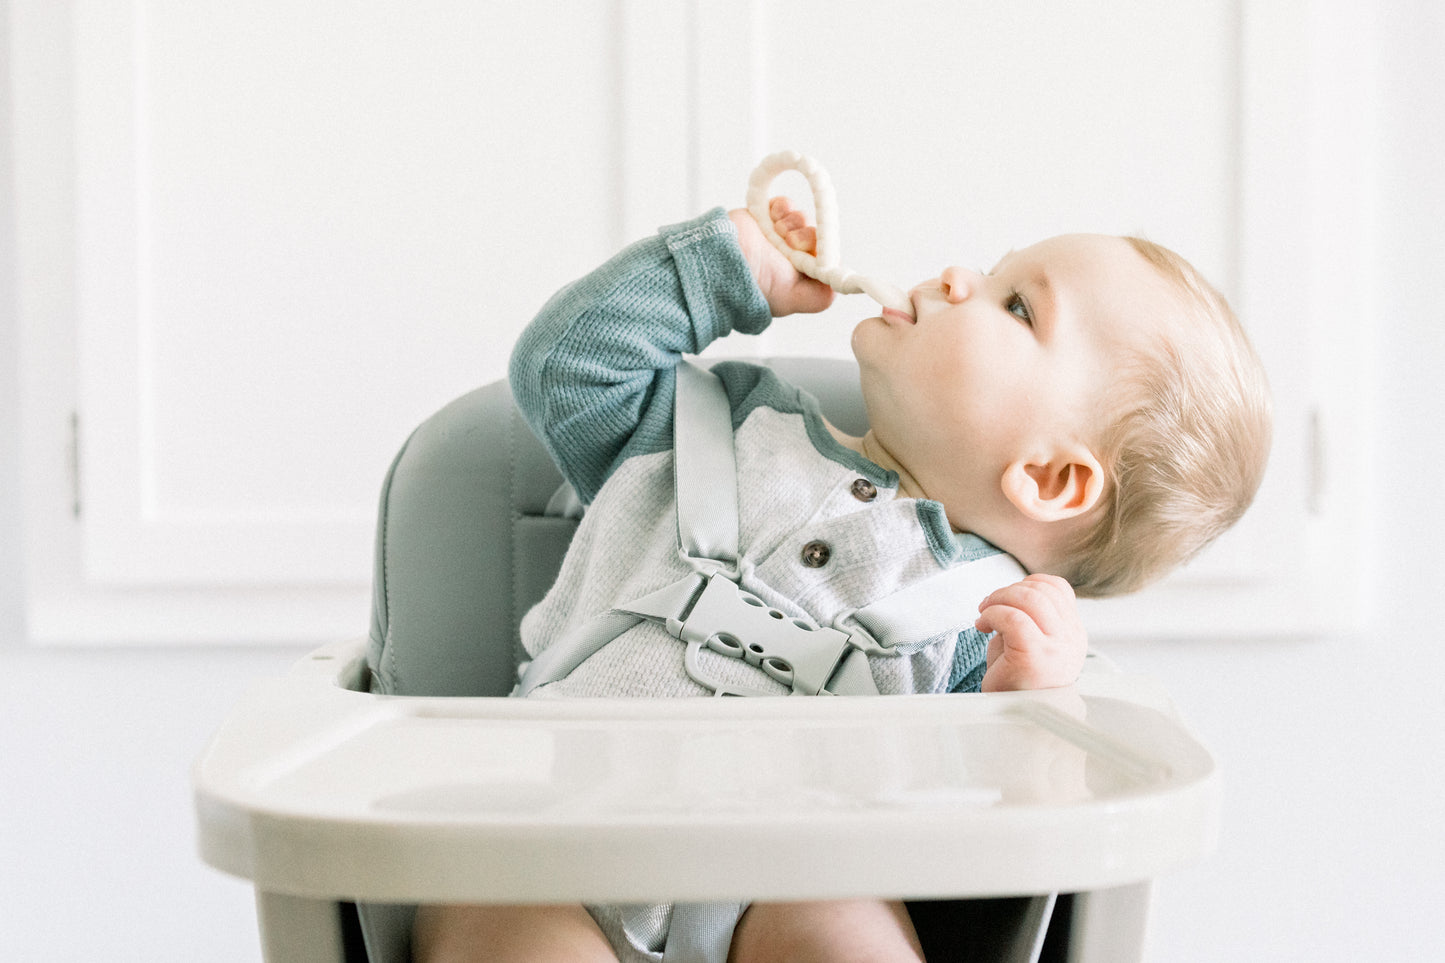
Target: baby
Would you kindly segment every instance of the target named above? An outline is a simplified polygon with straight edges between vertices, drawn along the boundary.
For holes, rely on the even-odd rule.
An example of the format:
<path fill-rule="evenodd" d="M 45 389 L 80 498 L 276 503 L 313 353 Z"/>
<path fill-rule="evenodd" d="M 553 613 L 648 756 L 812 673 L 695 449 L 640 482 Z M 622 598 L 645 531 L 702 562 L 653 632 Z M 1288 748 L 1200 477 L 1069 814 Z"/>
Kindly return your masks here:
<path fill-rule="evenodd" d="M 953 266 L 909 292 L 914 316 L 892 309 L 859 323 L 852 336 L 870 428 L 858 439 L 825 422 L 814 401 L 764 368 L 735 362 L 714 365 L 731 409 L 738 482 L 739 586 L 789 618 L 846 629 L 858 609 L 940 572 L 1007 553 L 1029 574 L 983 598 L 975 618 L 866 656 L 872 683 L 883 694 L 1064 687 L 1077 679 L 1087 646 L 1074 598 L 1133 592 L 1191 557 L 1244 513 L 1263 474 L 1270 437 L 1268 393 L 1258 360 L 1224 299 L 1178 256 L 1145 240 L 1070 234 L 1009 253 L 987 274 Z M 522 642 L 533 659 L 578 626 L 689 574 L 679 552 L 673 476 L 673 398 L 679 359 L 732 332 L 758 334 L 776 317 L 827 308 L 833 291 L 796 271 L 746 212 L 717 210 L 634 245 L 552 298 L 520 340 L 512 358 L 511 383 L 519 406 L 588 508 L 552 590 L 523 621 Z M 685 910 L 665 906 L 422 907 L 416 925 L 417 959 L 662 960 L 670 927 Z M 717 960 L 826 959 L 917 960 L 923 956 L 905 905 L 885 900 L 744 906 Z M 684 664 L 684 646 L 657 623 L 634 623 L 563 675 L 530 689 L 532 697 L 704 695 L 710 692 Z M 752 665 L 705 651 L 707 677 L 785 694 L 787 687 Z M 811 252 L 817 234 L 785 199 L 773 199 L 768 213 L 789 246 Z"/>

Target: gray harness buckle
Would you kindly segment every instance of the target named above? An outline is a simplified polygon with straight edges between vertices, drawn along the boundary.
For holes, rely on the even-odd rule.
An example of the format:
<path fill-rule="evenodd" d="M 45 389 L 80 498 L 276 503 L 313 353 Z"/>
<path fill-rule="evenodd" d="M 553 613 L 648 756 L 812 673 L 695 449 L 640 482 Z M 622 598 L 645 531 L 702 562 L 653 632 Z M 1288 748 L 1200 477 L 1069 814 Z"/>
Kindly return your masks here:
<path fill-rule="evenodd" d="M 793 690 L 794 694 L 817 695 L 823 691 L 850 647 L 849 636 L 833 628 L 814 626 L 772 608 L 725 577 L 716 574 L 708 579 L 703 591 L 675 634 L 689 644 L 690 656 L 696 655 L 693 646 L 704 645 L 723 656 L 742 659 Z M 711 680 L 698 679 L 692 663 L 688 671 L 699 683 L 717 688 Z"/>
<path fill-rule="evenodd" d="M 689 677 L 720 695 L 762 695 L 769 694 L 753 687 L 732 685 L 708 677 L 697 656 L 703 646 L 721 655 L 746 661 L 799 695 L 829 694 L 826 688 L 854 645 L 849 635 L 834 628 L 815 626 L 766 605 L 762 600 L 738 587 L 724 572 L 707 575 L 697 574 L 619 608 L 620 611 L 652 620 L 688 645 L 685 663 Z"/>

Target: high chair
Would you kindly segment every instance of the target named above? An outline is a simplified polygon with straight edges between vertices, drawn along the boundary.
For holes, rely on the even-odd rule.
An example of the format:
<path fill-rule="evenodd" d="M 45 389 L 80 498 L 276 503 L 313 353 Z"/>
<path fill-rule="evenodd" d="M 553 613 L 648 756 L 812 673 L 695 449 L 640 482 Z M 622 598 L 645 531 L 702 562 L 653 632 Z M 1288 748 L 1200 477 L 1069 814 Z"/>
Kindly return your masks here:
<path fill-rule="evenodd" d="M 864 698 L 621 700 L 508 700 L 519 662 L 518 622 L 551 584 L 577 522 L 558 496 L 560 476 L 498 382 L 464 396 L 425 421 L 405 444 L 387 476 L 380 505 L 370 639 L 327 645 L 245 698 L 198 761 L 194 775 L 200 852 L 209 865 L 253 881 L 266 960 L 396 962 L 408 959 L 411 918 L 417 902 L 607 902 L 820 899 L 859 896 L 906 898 L 932 959 L 1124 961 L 1141 959 L 1150 879 L 1206 855 L 1218 834 L 1219 802 L 1215 766 L 1156 686 L 1093 657 L 1071 689 L 1006 694 Z M 829 421 L 859 435 L 866 428 L 854 364 L 842 361 L 774 359 L 778 374 L 817 396 Z"/>

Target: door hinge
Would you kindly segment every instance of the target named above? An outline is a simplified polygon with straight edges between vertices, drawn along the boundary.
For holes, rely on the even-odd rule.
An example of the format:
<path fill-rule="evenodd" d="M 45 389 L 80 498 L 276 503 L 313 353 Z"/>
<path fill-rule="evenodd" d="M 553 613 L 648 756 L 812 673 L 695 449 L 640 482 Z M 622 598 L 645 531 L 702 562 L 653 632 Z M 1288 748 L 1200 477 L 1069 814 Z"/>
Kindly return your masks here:
<path fill-rule="evenodd" d="M 70 432 L 68 457 L 71 486 L 71 509 L 73 517 L 80 518 L 82 513 L 80 422 L 78 411 L 72 411 L 69 423 Z"/>
<path fill-rule="evenodd" d="M 1324 418 L 1319 406 L 1310 408 L 1307 425 L 1306 440 L 1307 475 L 1306 508 L 1310 515 L 1319 516 L 1324 515 L 1327 490 L 1327 451 Z"/>

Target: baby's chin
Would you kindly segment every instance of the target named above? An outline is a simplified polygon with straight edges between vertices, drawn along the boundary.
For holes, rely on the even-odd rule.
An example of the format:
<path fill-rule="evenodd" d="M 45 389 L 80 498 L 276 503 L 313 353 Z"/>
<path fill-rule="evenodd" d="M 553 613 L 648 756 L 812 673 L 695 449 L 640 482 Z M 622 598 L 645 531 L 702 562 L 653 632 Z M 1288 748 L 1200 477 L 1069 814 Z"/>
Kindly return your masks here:
<path fill-rule="evenodd" d="M 850 347 L 855 359 L 862 363 L 863 359 L 862 354 L 862 347 L 869 335 L 867 329 L 871 326 L 887 323 L 880 317 L 876 316 L 861 320 L 853 329 L 850 336 Z"/>
<path fill-rule="evenodd" d="M 860 364 L 866 364 L 876 351 L 881 350 L 891 336 L 898 334 L 901 326 L 880 315 L 876 315 L 864 319 L 855 326 L 851 334 L 850 341 L 852 352 Z"/>

